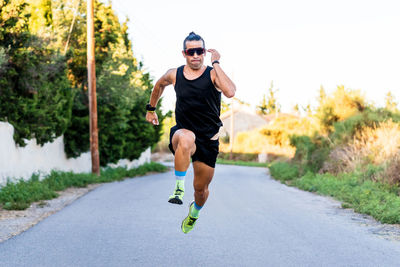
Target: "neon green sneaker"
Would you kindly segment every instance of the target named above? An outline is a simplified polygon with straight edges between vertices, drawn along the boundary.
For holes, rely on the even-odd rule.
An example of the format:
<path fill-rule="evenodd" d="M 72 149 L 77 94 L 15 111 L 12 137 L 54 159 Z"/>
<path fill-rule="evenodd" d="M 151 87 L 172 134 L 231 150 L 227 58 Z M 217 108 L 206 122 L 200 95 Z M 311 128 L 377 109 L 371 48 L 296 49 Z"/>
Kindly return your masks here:
<path fill-rule="evenodd" d="M 189 206 L 189 213 L 187 217 L 182 221 L 181 230 L 182 228 L 183 233 L 187 234 L 188 233 L 192 230 L 195 225 L 196 221 L 199 218 L 195 218 L 190 216 L 191 212 L 191 208 L 192 209 L 194 205 L 194 200 Z"/>
<path fill-rule="evenodd" d="M 173 195 L 171 195 L 168 201 L 169 203 L 178 204 L 180 205 L 184 203 L 183 202 L 184 190 L 178 187 L 177 187 L 174 192 Z"/>

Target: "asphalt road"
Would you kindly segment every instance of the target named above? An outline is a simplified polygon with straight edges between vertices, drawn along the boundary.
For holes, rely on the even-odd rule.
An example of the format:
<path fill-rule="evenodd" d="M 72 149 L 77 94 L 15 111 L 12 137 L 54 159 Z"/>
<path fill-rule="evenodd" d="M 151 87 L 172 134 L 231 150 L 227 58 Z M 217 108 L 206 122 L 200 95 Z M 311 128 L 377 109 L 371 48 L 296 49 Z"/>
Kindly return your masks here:
<path fill-rule="evenodd" d="M 173 171 L 103 185 L 73 203 L 22 234 L 0 244 L 0 266 L 400 266 L 400 241 L 382 238 L 379 230 L 384 227 L 349 211 L 340 209 L 338 202 L 280 184 L 269 177 L 266 169 L 217 165 L 215 176 L 210 188 L 210 197 L 201 212 L 195 229 L 188 234 L 183 234 L 180 229 L 181 222 L 188 212 L 188 203 L 192 200 L 193 190 L 191 185 L 193 172 L 191 166 L 188 173 L 184 205 L 174 205 L 166 202 L 174 186 Z"/>

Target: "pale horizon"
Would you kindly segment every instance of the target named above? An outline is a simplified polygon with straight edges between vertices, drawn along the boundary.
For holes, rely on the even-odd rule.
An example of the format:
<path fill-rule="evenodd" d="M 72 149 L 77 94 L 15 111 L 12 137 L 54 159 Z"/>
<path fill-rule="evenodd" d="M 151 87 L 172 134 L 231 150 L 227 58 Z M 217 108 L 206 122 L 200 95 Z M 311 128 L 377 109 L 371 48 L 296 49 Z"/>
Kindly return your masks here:
<path fill-rule="evenodd" d="M 254 107 L 260 104 L 262 98 L 273 80 L 275 90 L 278 89 L 277 99 L 284 112 L 290 112 L 295 103 L 304 107 L 309 104 L 315 106 L 319 90 L 322 85 L 328 94 L 341 85 L 351 89 L 360 90 L 366 95 L 367 100 L 378 106 L 383 106 L 386 94 L 390 91 L 398 103 L 400 99 L 400 36 L 397 32 L 400 28 L 400 18 L 397 14 L 400 9 L 400 2 L 387 0 L 379 1 L 326 1 L 308 0 L 300 2 L 292 0 L 280 1 L 250 1 L 235 3 L 224 1 L 202 1 L 197 6 L 190 2 L 174 0 L 170 1 L 149 0 L 134 4 L 127 0 L 113 0 L 112 4 L 121 20 L 129 18 L 129 35 L 132 42 L 135 56 L 144 63 L 144 67 L 155 81 L 170 68 L 175 68 L 186 63 L 181 54 L 183 40 L 192 30 L 205 38 L 206 48 L 216 48 L 221 54 L 221 66 L 237 85 L 236 97 Z M 174 109 L 175 96 L 173 86 L 165 88 L 163 106 L 163 112 Z M 204 64 L 210 65 L 210 58 L 207 54 Z"/>

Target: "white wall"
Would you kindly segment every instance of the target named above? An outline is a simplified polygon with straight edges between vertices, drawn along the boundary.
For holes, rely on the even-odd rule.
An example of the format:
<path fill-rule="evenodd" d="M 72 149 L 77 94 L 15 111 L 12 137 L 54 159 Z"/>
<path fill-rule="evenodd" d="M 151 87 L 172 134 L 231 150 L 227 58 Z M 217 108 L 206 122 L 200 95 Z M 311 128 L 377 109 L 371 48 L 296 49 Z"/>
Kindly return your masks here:
<path fill-rule="evenodd" d="M 24 147 L 17 147 L 13 139 L 14 128 L 11 124 L 4 122 L 0 122 L 0 185 L 4 185 L 8 180 L 16 181 L 22 178 L 26 180 L 30 178 L 33 173 L 40 173 L 42 177 L 51 172 L 51 170 L 70 171 L 78 173 L 91 171 L 91 159 L 90 152 L 86 152 L 79 157 L 67 159 L 64 149 L 64 144 L 62 136 L 58 138 L 52 143 L 47 143 L 43 146 L 37 145 L 35 139 L 31 140 L 26 140 L 28 144 Z M 125 160 L 121 160 L 116 164 L 109 165 L 111 166 L 126 166 L 129 168 L 133 168 L 150 161 L 151 152 L 149 147 L 141 156 L 138 160 L 131 161 Z"/>

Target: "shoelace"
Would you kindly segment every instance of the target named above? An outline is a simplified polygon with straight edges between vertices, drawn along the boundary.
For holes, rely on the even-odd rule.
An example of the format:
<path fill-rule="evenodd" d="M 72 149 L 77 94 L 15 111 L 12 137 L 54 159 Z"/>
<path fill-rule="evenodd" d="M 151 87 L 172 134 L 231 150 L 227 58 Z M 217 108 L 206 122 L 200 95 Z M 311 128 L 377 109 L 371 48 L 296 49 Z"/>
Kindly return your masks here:
<path fill-rule="evenodd" d="M 189 216 L 189 220 L 187 224 L 190 226 L 192 226 L 195 222 L 197 219 L 198 218 L 193 218 Z"/>
<path fill-rule="evenodd" d="M 174 194 L 177 195 L 181 195 L 184 191 L 178 188 L 179 189 L 176 189 Z"/>

